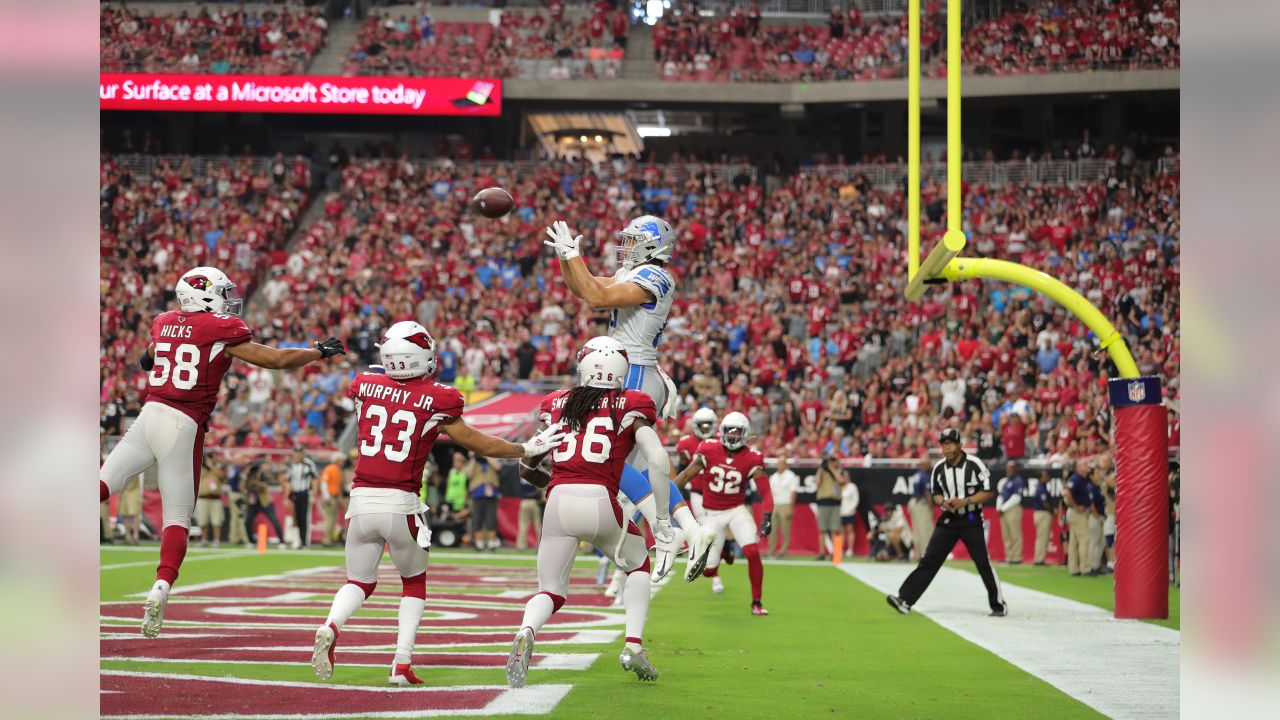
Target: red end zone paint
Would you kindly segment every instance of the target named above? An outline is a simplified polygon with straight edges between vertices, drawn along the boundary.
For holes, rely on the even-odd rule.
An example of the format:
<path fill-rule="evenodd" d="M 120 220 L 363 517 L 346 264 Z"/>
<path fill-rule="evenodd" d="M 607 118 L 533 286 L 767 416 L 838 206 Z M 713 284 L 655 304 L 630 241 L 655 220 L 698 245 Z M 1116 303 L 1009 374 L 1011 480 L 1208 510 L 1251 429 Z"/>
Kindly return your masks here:
<path fill-rule="evenodd" d="M 416 712 L 425 714 L 424 709 L 480 712 L 503 693 L 502 689 L 489 687 L 469 688 L 462 687 L 397 690 L 386 688 L 379 692 L 361 692 L 354 698 L 352 688 L 315 683 L 241 682 L 194 676 L 186 677 L 141 674 L 135 675 L 117 675 L 104 670 L 101 680 L 100 712 L 103 717 L 143 714 L 150 716 L 257 715 L 282 715 L 332 717 L 357 703 L 361 716 L 390 712 Z"/>

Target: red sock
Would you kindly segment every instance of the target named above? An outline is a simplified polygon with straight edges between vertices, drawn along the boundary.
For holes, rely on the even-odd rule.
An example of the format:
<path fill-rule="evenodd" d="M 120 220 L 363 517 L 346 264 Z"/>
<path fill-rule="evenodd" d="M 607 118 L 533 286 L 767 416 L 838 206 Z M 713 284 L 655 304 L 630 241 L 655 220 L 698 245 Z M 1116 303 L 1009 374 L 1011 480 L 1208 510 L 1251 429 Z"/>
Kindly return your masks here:
<path fill-rule="evenodd" d="M 704 577 L 716 577 L 718 574 L 718 566 L 713 568 L 709 567 L 704 569 L 703 574 Z"/>
<path fill-rule="evenodd" d="M 104 502 L 108 500 L 110 496 L 110 492 L 108 487 L 106 483 L 100 480 L 100 502 Z"/>
<path fill-rule="evenodd" d="M 160 561 L 156 575 L 157 580 L 164 580 L 172 586 L 175 582 L 186 552 L 188 543 L 188 529 L 178 525 L 172 525 L 164 528 L 161 538 L 160 551 Z"/>
<path fill-rule="evenodd" d="M 752 597 L 753 601 L 760 601 L 762 596 L 763 567 L 758 546 L 759 545 L 753 543 L 744 547 L 743 550 L 748 562 L 748 572 L 751 585 Z"/>

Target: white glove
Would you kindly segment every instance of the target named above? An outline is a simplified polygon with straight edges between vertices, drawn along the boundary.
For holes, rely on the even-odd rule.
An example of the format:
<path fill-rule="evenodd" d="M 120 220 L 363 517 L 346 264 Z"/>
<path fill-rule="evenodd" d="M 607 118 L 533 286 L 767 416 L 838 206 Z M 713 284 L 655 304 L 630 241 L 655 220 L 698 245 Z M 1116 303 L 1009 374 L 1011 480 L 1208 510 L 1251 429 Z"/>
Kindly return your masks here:
<path fill-rule="evenodd" d="M 676 553 L 675 541 L 676 533 L 670 522 L 670 518 L 660 518 L 655 520 L 651 528 L 655 539 L 656 563 L 652 577 L 654 581 L 660 580 L 670 572 Z"/>
<path fill-rule="evenodd" d="M 566 223 L 562 219 L 554 222 L 552 227 L 547 228 L 547 235 L 552 239 L 543 243 L 551 247 L 562 260 L 569 260 L 580 256 L 579 246 L 582 240 L 582 235 L 575 236 Z"/>
<path fill-rule="evenodd" d="M 560 423 L 556 423 L 546 428 L 526 442 L 522 444 L 525 458 L 542 455 L 558 447 L 565 434 Z"/>

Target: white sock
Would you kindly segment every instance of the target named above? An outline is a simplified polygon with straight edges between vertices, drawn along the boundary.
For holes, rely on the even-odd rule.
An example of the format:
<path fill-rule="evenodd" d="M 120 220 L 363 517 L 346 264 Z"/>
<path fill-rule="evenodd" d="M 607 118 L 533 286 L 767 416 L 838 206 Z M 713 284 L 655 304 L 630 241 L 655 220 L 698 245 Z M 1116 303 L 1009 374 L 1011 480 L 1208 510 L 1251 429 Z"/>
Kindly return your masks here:
<path fill-rule="evenodd" d="M 340 629 L 345 623 L 361 606 L 365 599 L 364 591 L 360 588 L 349 583 L 344 585 L 336 592 L 326 623 L 332 623 L 336 627 Z"/>
<path fill-rule="evenodd" d="M 550 596 L 540 592 L 527 602 L 521 626 L 530 628 L 536 633 L 550 618 L 554 611 L 554 604 Z"/>
<path fill-rule="evenodd" d="M 626 573 L 620 569 L 615 570 L 613 581 L 618 585 L 618 594 L 619 596 L 623 595 L 628 584 L 628 577 Z"/>
<path fill-rule="evenodd" d="M 152 590 L 159 590 L 166 600 L 169 593 L 170 593 L 171 587 L 167 581 L 163 580 L 156 580 L 153 586 Z"/>
<path fill-rule="evenodd" d="M 651 493 L 639 503 L 635 505 L 635 509 L 641 513 L 647 523 L 652 527 L 656 520 L 656 503 L 653 495 Z"/>
<path fill-rule="evenodd" d="M 687 505 L 681 505 L 673 514 L 673 518 L 679 526 L 685 533 L 686 537 L 691 539 L 702 529 L 695 519 L 691 511 Z"/>
<path fill-rule="evenodd" d="M 395 656 L 395 664 L 410 664 L 416 640 L 416 635 L 425 606 L 425 599 L 413 597 L 402 597 L 400 602 L 397 641 Z"/>
<path fill-rule="evenodd" d="M 650 590 L 651 576 L 650 572 L 635 571 L 627 579 L 627 584 L 622 594 L 624 598 L 626 637 L 642 638 L 650 602 Z M 634 650 L 639 650 L 639 646 L 635 646 Z"/>

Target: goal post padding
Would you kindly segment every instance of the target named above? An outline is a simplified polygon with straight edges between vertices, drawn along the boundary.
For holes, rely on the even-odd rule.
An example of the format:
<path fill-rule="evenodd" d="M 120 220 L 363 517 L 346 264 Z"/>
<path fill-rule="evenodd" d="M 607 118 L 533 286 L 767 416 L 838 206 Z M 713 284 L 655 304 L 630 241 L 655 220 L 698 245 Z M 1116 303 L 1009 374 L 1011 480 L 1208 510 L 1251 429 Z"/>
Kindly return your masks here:
<path fill-rule="evenodd" d="M 1159 378 L 1152 377 L 1109 379 L 1109 397 L 1114 417 L 1113 433 L 1115 452 L 1116 491 L 1115 504 L 1117 533 L 1115 540 L 1115 618 L 1162 619 L 1168 617 L 1169 504 L 1167 408 L 1162 404 Z"/>

